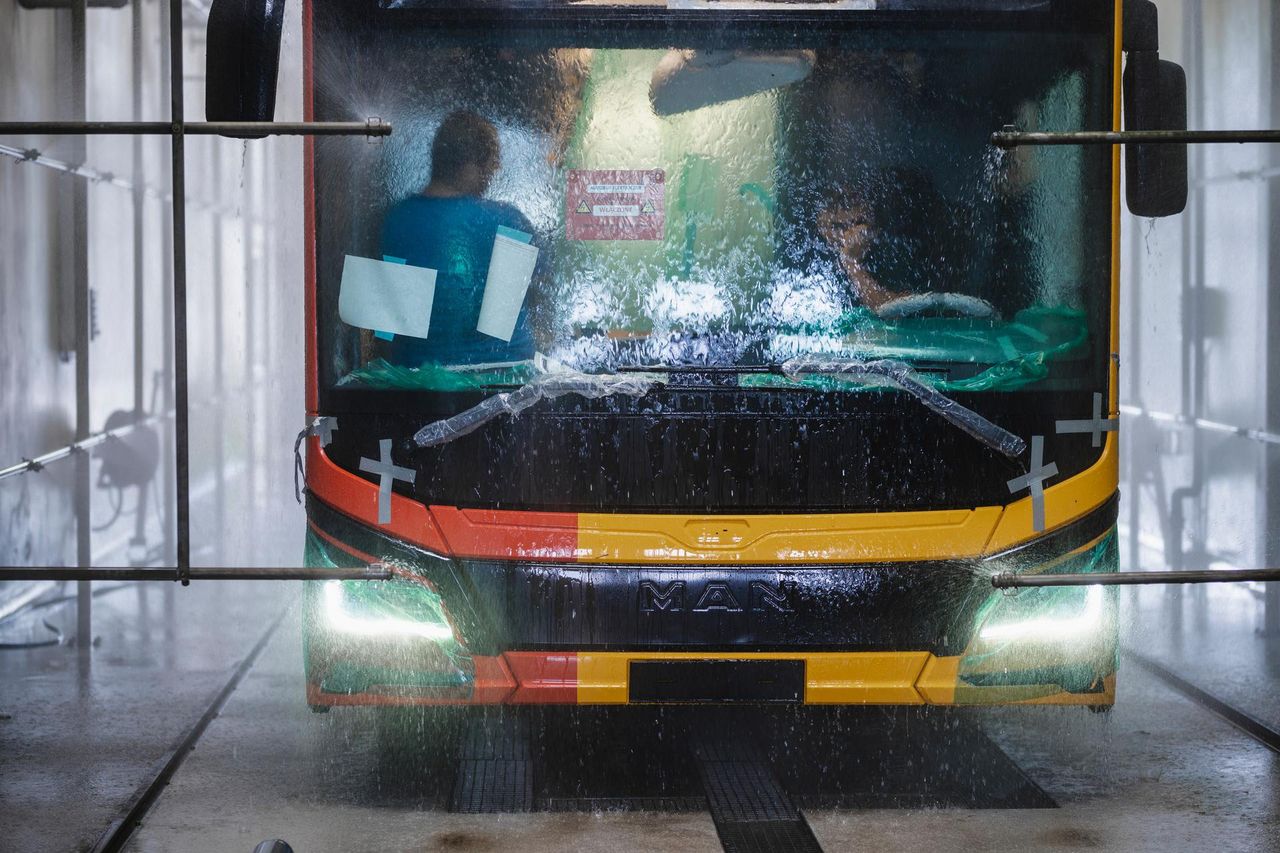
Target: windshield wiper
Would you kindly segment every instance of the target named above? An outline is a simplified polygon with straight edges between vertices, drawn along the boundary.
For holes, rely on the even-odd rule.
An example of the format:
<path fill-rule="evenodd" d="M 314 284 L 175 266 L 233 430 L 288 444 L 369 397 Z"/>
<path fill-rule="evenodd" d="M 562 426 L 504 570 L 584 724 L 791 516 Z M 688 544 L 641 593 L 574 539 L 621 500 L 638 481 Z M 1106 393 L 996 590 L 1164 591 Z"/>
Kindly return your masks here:
<path fill-rule="evenodd" d="M 598 375 L 565 370 L 542 374 L 517 390 L 493 395 L 477 405 L 449 418 L 433 422 L 421 428 L 413 437 L 414 444 L 421 448 L 441 445 L 468 434 L 502 415 L 516 415 L 544 400 L 569 395 L 595 399 L 620 394 L 637 398 L 646 395 L 654 386 L 666 384 L 668 377 L 658 372 L 632 372 Z M 891 360 L 822 359 L 808 357 L 789 360 L 780 366 L 771 366 L 760 372 L 776 372 L 793 381 L 809 376 L 824 376 L 860 381 L 871 379 L 885 381 L 913 395 L 930 409 L 987 446 L 1012 459 L 1020 457 L 1026 450 L 1025 441 L 924 383 L 908 364 Z"/>
<path fill-rule="evenodd" d="M 781 365 L 719 365 L 697 364 L 678 364 L 676 365 L 652 365 L 618 366 L 617 373 L 699 374 L 781 374 Z"/>
<path fill-rule="evenodd" d="M 413 435 L 413 442 L 420 448 L 440 445 L 471 433 L 483 425 L 503 415 L 516 415 L 543 400 L 568 395 L 575 395 L 595 399 L 619 394 L 638 398 L 648 393 L 653 386 L 666 383 L 666 377 L 650 374 L 635 373 L 624 375 L 612 374 L 596 375 L 567 370 L 541 374 L 515 391 L 500 393 L 490 397 L 475 406 L 449 418 L 426 425 Z"/>
<path fill-rule="evenodd" d="M 915 370 L 906 363 L 889 359 L 871 360 L 818 358 L 810 356 L 791 359 L 783 363 L 782 372 L 789 379 L 797 381 L 807 376 L 821 376 L 860 381 L 871 379 L 885 381 L 911 394 L 927 407 L 980 442 L 1011 459 L 1019 458 L 1026 451 L 1026 442 L 978 413 L 958 403 L 921 380 Z"/>

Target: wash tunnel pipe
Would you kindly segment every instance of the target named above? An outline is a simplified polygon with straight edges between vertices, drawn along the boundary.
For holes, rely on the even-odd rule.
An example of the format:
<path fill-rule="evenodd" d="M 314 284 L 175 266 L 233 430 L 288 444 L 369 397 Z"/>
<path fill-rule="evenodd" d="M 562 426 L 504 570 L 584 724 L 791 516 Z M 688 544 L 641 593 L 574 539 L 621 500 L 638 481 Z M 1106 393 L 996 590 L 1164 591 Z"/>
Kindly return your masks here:
<path fill-rule="evenodd" d="M 166 581 L 211 580 L 390 580 L 393 576 L 392 570 L 378 563 L 363 568 L 336 568 L 296 567 L 273 568 L 231 567 L 193 567 L 180 569 L 168 567 L 0 567 L 0 581 L 12 580 L 95 581 Z"/>
<path fill-rule="evenodd" d="M 991 577 L 992 586 L 998 589 L 1011 589 L 1041 587 L 1053 587 L 1143 585 L 1253 582 L 1280 582 L 1280 569 L 1266 568 L 1266 569 L 1097 573 L 1063 573 L 1028 575 L 1001 573 Z"/>
<path fill-rule="evenodd" d="M 375 116 L 364 121 L 348 122 L 248 122 L 229 121 L 209 122 L 189 122 L 75 121 L 0 122 L 0 136 L 29 135 L 48 136 L 71 135 L 222 135 L 239 137 L 249 133 L 268 136 L 279 135 L 318 136 L 357 136 L 384 137 L 392 134 L 392 125 Z"/>
<path fill-rule="evenodd" d="M 1156 130 L 1047 132 L 997 131 L 990 136 L 991 144 L 1001 149 L 1010 149 L 1024 146 L 1049 146 L 1151 144 L 1280 143 L 1280 129 L 1258 130 Z"/>

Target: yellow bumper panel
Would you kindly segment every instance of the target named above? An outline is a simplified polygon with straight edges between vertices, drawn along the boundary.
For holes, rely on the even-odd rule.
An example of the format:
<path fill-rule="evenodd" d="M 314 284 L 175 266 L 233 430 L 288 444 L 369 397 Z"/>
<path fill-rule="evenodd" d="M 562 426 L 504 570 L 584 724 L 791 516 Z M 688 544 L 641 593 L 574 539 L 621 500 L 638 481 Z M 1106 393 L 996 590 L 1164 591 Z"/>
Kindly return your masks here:
<path fill-rule="evenodd" d="M 1104 693 L 1070 694 L 1053 685 L 1009 687 L 975 687 L 958 683 L 960 656 L 938 657 L 926 652 L 797 653 L 750 653 L 584 652 L 577 655 L 577 704 L 626 704 L 629 700 L 629 674 L 631 661 L 728 660 L 800 660 L 805 662 L 805 704 L 877 705 L 1050 704 L 1107 705 L 1114 701 L 1114 676 L 1108 676 Z"/>

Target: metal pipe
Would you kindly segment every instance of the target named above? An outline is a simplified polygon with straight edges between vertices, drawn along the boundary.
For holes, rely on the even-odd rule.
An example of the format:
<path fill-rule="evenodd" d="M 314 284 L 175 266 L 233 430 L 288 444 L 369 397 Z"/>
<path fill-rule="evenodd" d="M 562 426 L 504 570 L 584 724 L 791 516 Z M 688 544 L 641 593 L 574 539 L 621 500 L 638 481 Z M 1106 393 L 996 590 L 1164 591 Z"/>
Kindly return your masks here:
<path fill-rule="evenodd" d="M 93 336 L 93 297 L 89 280 L 89 204 L 88 185 L 77 181 L 72 188 L 72 233 L 75 334 L 75 436 L 78 441 L 88 438 L 92 432 L 90 402 L 91 375 L 90 371 L 91 343 Z M 76 523 L 77 566 L 89 566 L 92 562 L 92 481 L 89 455 L 81 453 L 76 456 L 73 501 Z M 86 114 L 87 66 L 87 0 L 73 0 L 71 8 L 71 79 L 73 116 L 82 121 Z M 77 632 L 80 637 L 91 637 L 92 590 L 90 581 L 86 579 L 77 583 Z M 74 155 L 83 161 L 87 153 L 87 138 L 73 140 Z M 82 642 L 79 646 L 81 661 L 87 664 L 91 645 Z"/>
<path fill-rule="evenodd" d="M 221 397 L 224 393 L 225 360 L 224 345 L 224 277 L 223 270 L 224 216 L 214 214 L 210 238 L 213 315 L 213 375 L 214 397 Z M 214 528 L 219 534 L 215 540 L 214 560 L 221 561 L 228 559 L 225 555 L 226 538 L 220 534 L 226 530 L 227 489 L 226 484 L 226 429 L 225 407 L 217 407 L 213 413 L 213 461 L 215 481 Z M 211 162 L 211 175 L 214 194 L 223 193 L 222 167 L 223 153 L 219 144 L 212 140 L 206 144 Z"/>
<path fill-rule="evenodd" d="M 991 577 L 992 586 L 998 589 L 1037 587 L 1051 587 L 1177 584 L 1256 582 L 1271 582 L 1280 581 L 1280 568 L 1239 570 L 1167 571 L 1107 573 L 1073 573 L 1022 575 L 1011 573 L 1001 573 Z"/>
<path fill-rule="evenodd" d="M 180 0 L 171 0 L 169 17 L 171 178 L 173 187 L 172 222 L 173 326 L 174 342 L 175 437 L 177 568 L 184 586 L 189 582 L 190 554 L 189 439 L 186 275 L 185 190 L 185 123 L 183 61 L 184 39 Z"/>
<path fill-rule="evenodd" d="M 135 188 L 133 183 L 112 173 L 94 169 L 83 164 L 75 164 L 53 158 L 34 148 L 26 149 L 0 144 L 0 155 L 21 162 L 27 162 L 75 176 L 82 177 L 92 182 L 109 184 L 132 192 Z M 142 186 L 142 192 L 156 198 L 167 198 L 167 195 L 153 188 Z"/>
<path fill-rule="evenodd" d="M 14 580 L 97 581 L 181 581 L 185 578 L 191 580 L 390 580 L 394 573 L 385 566 L 375 564 L 362 568 L 266 567 L 193 567 L 186 569 L 171 567 L 0 567 L 0 581 Z"/>
<path fill-rule="evenodd" d="M 162 522 L 162 537 L 164 561 L 174 560 L 177 549 L 175 540 L 176 476 L 174 469 L 176 453 L 173 449 L 173 430 L 165 430 L 161 432 L 162 442 L 161 506 Z M 173 290 L 162 277 L 159 288 L 161 305 L 158 312 L 162 323 L 160 375 L 164 412 L 174 412 L 173 375 L 174 352 L 173 305 Z M 173 230 L 174 192 L 173 177 L 170 172 L 166 195 L 170 203 L 161 206 L 162 223 L 160 233 L 167 236 Z M 158 3 L 159 33 L 171 32 L 171 4 L 162 0 Z M 162 256 L 161 269 L 167 272 L 173 265 L 173 243 L 171 239 L 160 239 Z M 161 66 L 160 78 L 173 80 L 169 66 L 172 52 L 160 50 L 159 55 Z M 166 108 L 163 87 L 157 86 L 157 114 Z M 166 619 L 172 619 L 171 601 L 166 601 Z M 166 653 L 171 652 L 172 646 L 165 645 Z"/>
<path fill-rule="evenodd" d="M 217 135 L 240 136 L 246 135 L 339 136 L 345 135 L 379 137 L 389 136 L 392 132 L 391 124 L 377 117 L 371 117 L 361 122 L 202 122 L 64 121 L 0 122 L 0 136 L 23 135 L 168 135 L 180 132 L 187 135 Z"/>
<path fill-rule="evenodd" d="M 20 163 L 29 163 L 51 169 L 71 176 L 83 178 L 93 183 L 109 185 L 164 202 L 170 202 L 173 198 L 168 191 L 143 183 L 137 184 L 114 173 L 100 170 L 84 164 L 74 164 L 54 158 L 35 148 L 20 148 L 0 143 L 0 156 L 12 159 Z M 256 217 L 242 209 L 188 197 L 187 202 L 188 209 L 212 212 L 250 221 L 265 221 L 260 217 Z"/>
<path fill-rule="evenodd" d="M 1190 131 L 1168 130 L 1044 132 L 1030 132 L 1003 130 L 991 134 L 991 144 L 999 148 L 1010 149 L 1022 146 L 1050 146 L 1136 144 L 1269 143 L 1280 143 L 1280 130 L 1206 130 Z"/>
<path fill-rule="evenodd" d="M 1231 425 L 1206 419 L 1145 409 L 1137 406 L 1121 405 L 1119 410 L 1125 414 L 1137 417 L 1147 417 L 1153 421 L 1170 423 L 1241 438 L 1264 444 L 1280 444 L 1280 434 L 1261 429 Z"/>
<path fill-rule="evenodd" d="M 145 253 L 144 236 L 146 195 L 141 177 L 145 166 L 144 148 L 146 140 L 135 136 L 131 141 L 131 164 L 133 181 L 131 185 L 132 205 L 131 253 L 133 280 L 133 351 L 132 358 L 134 411 L 136 417 L 142 417 L 146 408 L 145 391 Z M 131 5 L 131 112 L 133 121 L 141 121 L 143 116 L 144 42 L 144 21 L 142 4 L 136 2 Z M 139 513 L 139 519 L 146 514 Z"/>

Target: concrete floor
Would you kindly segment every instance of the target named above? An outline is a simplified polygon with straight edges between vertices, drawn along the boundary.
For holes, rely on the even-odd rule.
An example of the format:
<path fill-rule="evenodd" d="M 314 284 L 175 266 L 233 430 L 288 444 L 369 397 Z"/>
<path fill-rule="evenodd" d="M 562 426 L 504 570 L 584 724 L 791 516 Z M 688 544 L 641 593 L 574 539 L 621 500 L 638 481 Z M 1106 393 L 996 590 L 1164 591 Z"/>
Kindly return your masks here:
<path fill-rule="evenodd" d="M 440 809 L 430 744 L 411 745 L 388 761 L 375 715 L 362 708 L 312 715 L 302 700 L 301 642 L 294 584 L 196 584 L 187 590 L 162 585 L 117 591 L 96 600 L 95 631 L 102 641 L 84 661 L 76 650 L 56 647 L 0 654 L 0 850 L 86 850 L 116 817 L 282 609 L 284 621 L 150 812 L 127 849 L 142 851 L 249 851 L 264 838 L 281 837 L 303 851 L 541 850 L 721 850 L 709 813 L 694 811 L 459 815 Z M 1123 666 L 1117 708 L 1105 716 L 1069 709 L 984 709 L 964 714 L 1061 807 L 1032 809 L 909 808 L 805 809 L 805 815 L 825 850 L 921 850 L 1280 850 L 1280 757 L 1135 666 Z M 1247 629 L 1258 605 L 1246 590 L 1220 589 L 1195 597 L 1148 590 L 1125 596 L 1128 643 L 1173 666 L 1184 653 L 1201 661 L 1182 670 L 1260 717 L 1273 712 L 1279 682 L 1269 664 L 1275 644 Z M 938 774 L 963 775 L 972 756 L 952 753 L 914 771 L 926 788 Z M 600 756 L 623 767 L 655 758 L 622 746 L 626 754 Z M 73 622 L 73 613 L 50 608 L 53 618 Z M 599 748 L 584 733 L 583 754 Z M 1250 673 L 1249 679 L 1229 668 L 1232 660 Z M 1230 637 L 1230 644 L 1197 640 Z M 1247 627 L 1225 634 L 1227 624 Z"/>

